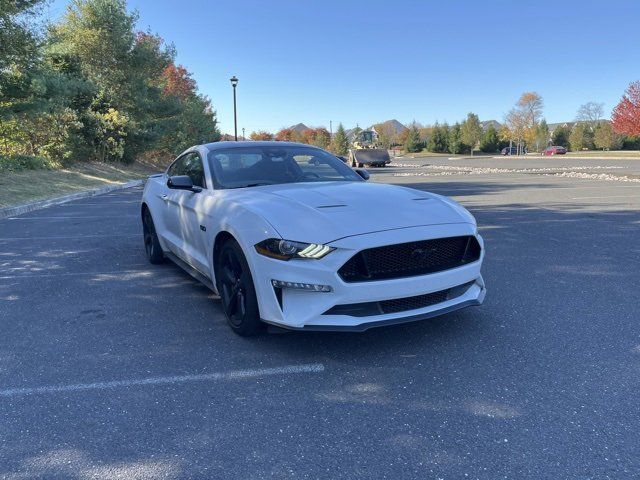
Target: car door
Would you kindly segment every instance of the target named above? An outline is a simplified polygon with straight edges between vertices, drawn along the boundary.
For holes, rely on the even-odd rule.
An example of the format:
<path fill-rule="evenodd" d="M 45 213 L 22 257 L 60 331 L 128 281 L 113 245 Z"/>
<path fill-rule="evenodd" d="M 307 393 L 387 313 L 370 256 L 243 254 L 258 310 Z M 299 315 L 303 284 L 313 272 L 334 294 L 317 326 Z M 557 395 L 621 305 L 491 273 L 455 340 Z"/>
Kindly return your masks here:
<path fill-rule="evenodd" d="M 190 177 L 194 186 L 200 187 L 203 191 L 197 192 L 173 189 L 169 189 L 167 210 L 171 218 L 167 220 L 170 225 L 169 229 L 173 240 L 174 253 L 195 268 L 203 273 L 207 273 L 206 236 L 206 200 L 209 193 L 203 161 L 198 152 L 189 152 L 180 158 L 175 175 L 186 175 Z"/>
<path fill-rule="evenodd" d="M 188 154 L 184 154 L 176 159 L 167 170 L 165 181 L 161 196 L 164 206 L 162 216 L 162 220 L 164 227 L 162 235 L 165 242 L 171 251 L 175 254 L 180 255 L 180 251 L 182 247 L 182 238 L 180 222 L 180 208 L 179 204 L 180 196 L 178 190 L 169 189 L 166 185 L 166 181 L 170 177 L 178 175 L 186 175 L 186 162 Z"/>

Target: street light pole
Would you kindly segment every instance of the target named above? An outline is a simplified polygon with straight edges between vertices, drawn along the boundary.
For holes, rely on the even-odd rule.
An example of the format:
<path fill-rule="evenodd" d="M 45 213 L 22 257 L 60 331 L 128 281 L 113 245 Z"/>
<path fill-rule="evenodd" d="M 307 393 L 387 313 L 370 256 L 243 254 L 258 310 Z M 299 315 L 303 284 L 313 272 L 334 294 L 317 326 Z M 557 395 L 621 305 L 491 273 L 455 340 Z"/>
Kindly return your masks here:
<path fill-rule="evenodd" d="M 245 137 L 245 129 L 243 126 L 242 131 L 242 136 L 243 142 L 246 138 Z"/>
<path fill-rule="evenodd" d="M 236 96 L 236 87 L 238 83 L 238 79 L 237 79 L 234 74 L 230 80 L 231 83 L 233 88 L 233 92 L 234 114 L 234 133 L 235 141 L 238 141 L 237 128 L 237 117 Z"/>

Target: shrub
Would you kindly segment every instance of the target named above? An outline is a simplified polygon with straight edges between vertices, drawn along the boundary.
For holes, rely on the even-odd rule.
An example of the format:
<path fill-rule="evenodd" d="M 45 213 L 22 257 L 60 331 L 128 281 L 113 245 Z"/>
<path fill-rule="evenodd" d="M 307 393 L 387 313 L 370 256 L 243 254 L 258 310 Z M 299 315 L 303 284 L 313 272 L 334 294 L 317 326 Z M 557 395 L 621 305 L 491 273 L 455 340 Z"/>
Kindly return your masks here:
<path fill-rule="evenodd" d="M 16 155 L 14 156 L 0 156 L 0 172 L 14 172 L 26 170 L 33 170 L 54 168 L 59 166 L 57 163 L 42 157 L 23 155 Z"/>

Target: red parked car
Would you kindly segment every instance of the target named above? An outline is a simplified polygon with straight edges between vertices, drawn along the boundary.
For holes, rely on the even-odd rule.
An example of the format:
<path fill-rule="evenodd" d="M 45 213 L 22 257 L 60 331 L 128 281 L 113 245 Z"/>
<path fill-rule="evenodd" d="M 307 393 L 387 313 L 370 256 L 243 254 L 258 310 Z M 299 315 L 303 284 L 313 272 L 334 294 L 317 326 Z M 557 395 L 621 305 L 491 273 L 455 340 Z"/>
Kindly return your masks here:
<path fill-rule="evenodd" d="M 561 146 L 550 146 L 545 149 L 541 154 L 544 156 L 554 155 L 561 154 L 565 154 L 567 153 L 567 149 Z"/>

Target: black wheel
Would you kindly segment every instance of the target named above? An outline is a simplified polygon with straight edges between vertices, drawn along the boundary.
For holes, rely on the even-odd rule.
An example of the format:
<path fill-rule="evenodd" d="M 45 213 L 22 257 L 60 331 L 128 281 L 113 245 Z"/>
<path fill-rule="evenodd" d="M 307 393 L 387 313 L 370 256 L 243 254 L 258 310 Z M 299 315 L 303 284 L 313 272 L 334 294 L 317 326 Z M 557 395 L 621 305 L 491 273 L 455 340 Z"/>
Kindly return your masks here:
<path fill-rule="evenodd" d="M 229 325 L 234 332 L 242 336 L 249 336 L 256 335 L 263 331 L 265 325 L 260 319 L 257 299 L 252 277 L 244 255 L 238 243 L 231 239 L 225 242 L 218 256 L 216 264 L 216 276 L 217 288 L 220 295 L 223 309 Z"/>
<path fill-rule="evenodd" d="M 351 163 L 351 165 L 354 169 L 357 165 L 355 159 L 353 159 Z"/>
<path fill-rule="evenodd" d="M 358 163 L 358 168 L 363 168 L 364 166 L 364 164 L 362 163 Z"/>
<path fill-rule="evenodd" d="M 143 231 L 144 245 L 147 258 L 151 264 L 161 264 L 164 260 L 164 255 L 157 236 L 154 223 L 149 210 L 145 207 L 143 214 Z"/>

